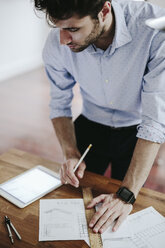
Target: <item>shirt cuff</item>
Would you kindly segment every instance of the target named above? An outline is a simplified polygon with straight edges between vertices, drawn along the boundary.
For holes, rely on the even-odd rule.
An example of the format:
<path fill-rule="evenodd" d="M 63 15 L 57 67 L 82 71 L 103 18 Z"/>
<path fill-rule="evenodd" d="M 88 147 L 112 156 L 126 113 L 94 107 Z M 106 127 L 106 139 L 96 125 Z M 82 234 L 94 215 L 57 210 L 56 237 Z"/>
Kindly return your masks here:
<path fill-rule="evenodd" d="M 61 109 L 51 110 L 50 113 L 50 119 L 53 119 L 59 117 L 71 117 L 72 119 L 72 113 L 70 108 L 68 109 L 63 110 Z"/>
<path fill-rule="evenodd" d="M 161 144 L 165 142 L 165 134 L 163 132 L 152 126 L 151 126 L 140 124 L 137 128 L 138 132 L 136 136 L 139 138 L 143 138 L 142 139 L 157 143 L 160 143 Z"/>

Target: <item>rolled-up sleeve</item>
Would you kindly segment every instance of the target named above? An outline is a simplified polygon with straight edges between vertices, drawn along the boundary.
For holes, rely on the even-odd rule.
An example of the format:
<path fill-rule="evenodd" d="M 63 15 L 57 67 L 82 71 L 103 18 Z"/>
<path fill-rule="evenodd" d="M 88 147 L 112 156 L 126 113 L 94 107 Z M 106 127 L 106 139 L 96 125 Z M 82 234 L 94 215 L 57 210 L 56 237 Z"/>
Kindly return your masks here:
<path fill-rule="evenodd" d="M 143 86 L 141 98 L 142 98 L 142 123 L 138 126 L 138 130 L 137 137 L 154 142 L 159 143 L 165 143 L 165 33 L 159 32 L 155 36 L 152 42 L 150 53 L 150 56 L 146 70 L 146 73 L 143 79 Z"/>
<path fill-rule="evenodd" d="M 58 117 L 72 117 L 71 107 L 71 103 L 73 98 L 73 87 L 76 83 L 74 79 L 64 66 L 64 63 L 61 61 L 62 57 L 60 53 L 59 52 L 58 47 L 59 45 L 57 40 L 53 40 L 51 32 L 50 35 L 49 35 L 43 51 L 43 59 L 47 75 L 50 82 L 50 94 L 51 98 L 50 103 L 50 118 L 52 119 Z"/>

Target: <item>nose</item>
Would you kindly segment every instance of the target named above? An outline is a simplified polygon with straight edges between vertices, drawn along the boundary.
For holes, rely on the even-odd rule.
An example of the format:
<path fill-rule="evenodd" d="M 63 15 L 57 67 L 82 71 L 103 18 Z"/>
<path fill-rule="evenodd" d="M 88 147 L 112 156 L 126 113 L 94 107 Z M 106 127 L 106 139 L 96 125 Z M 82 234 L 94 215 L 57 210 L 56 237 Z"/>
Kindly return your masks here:
<path fill-rule="evenodd" d="M 61 45 L 65 45 L 69 44 L 72 40 L 72 38 L 68 31 L 66 30 L 60 30 L 60 43 Z"/>

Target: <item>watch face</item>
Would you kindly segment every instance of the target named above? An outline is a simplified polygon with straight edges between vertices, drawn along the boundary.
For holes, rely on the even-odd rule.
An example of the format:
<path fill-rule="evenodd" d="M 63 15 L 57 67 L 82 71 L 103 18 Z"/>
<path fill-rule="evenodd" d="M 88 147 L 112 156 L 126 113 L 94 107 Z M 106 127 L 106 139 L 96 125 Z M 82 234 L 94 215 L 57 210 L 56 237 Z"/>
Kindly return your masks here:
<path fill-rule="evenodd" d="M 122 194 L 121 192 L 123 199 L 124 197 L 125 201 L 129 201 L 129 200 L 132 195 L 133 194 L 126 189 L 124 187 L 122 190 Z"/>
<path fill-rule="evenodd" d="M 127 203 L 129 203 L 133 204 L 135 201 L 136 200 L 133 192 L 131 192 L 128 188 L 124 187 L 121 187 L 121 189 L 120 187 L 116 193 L 117 196 L 121 199 Z"/>

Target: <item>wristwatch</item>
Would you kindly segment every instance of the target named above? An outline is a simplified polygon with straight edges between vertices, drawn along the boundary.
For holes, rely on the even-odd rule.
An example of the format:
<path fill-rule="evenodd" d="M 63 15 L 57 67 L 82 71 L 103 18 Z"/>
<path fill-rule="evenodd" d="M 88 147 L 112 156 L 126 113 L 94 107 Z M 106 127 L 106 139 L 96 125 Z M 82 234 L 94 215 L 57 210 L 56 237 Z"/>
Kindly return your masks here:
<path fill-rule="evenodd" d="M 129 203 L 133 204 L 135 201 L 136 200 L 133 192 L 131 192 L 128 188 L 124 187 L 120 187 L 116 193 L 117 196 L 121 199 L 127 203 Z"/>

